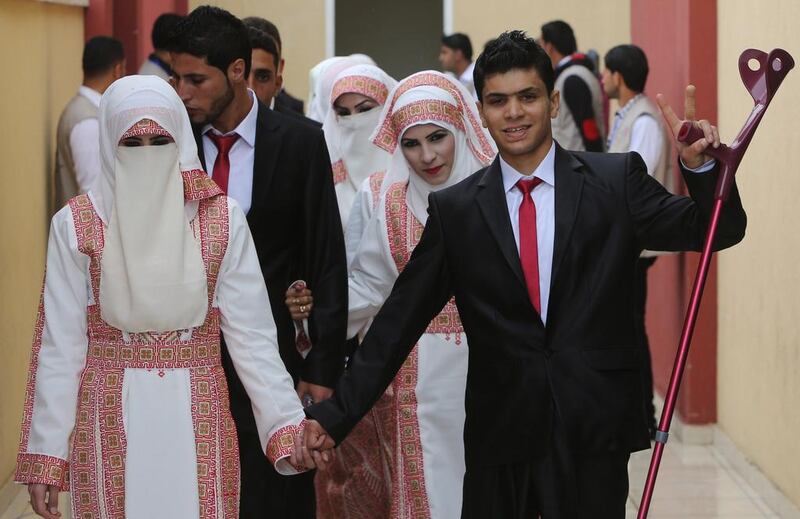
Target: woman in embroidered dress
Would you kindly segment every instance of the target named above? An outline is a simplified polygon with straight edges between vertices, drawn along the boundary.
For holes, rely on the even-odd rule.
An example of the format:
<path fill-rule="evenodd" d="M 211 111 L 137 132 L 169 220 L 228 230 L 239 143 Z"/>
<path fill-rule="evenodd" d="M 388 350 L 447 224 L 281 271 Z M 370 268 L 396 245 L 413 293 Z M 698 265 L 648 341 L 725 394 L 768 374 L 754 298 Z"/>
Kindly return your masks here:
<path fill-rule="evenodd" d="M 114 82 L 103 96 L 100 109 L 102 174 L 96 190 L 73 199 L 52 219 L 43 292 L 36 328 L 15 481 L 28 484 L 35 511 L 44 517 L 57 517 L 58 490 L 71 490 L 73 517 L 114 518 L 238 518 L 239 488 L 238 448 L 220 357 L 219 334 L 222 329 L 236 369 L 250 396 L 264 450 L 281 474 L 297 473 L 288 458 L 303 421 L 302 407 L 280 358 L 268 297 L 244 214 L 232 199 L 226 197 L 201 169 L 187 114 L 173 88 L 154 76 L 130 76 Z"/>
<path fill-rule="evenodd" d="M 380 202 L 364 233 L 350 271 L 348 332 L 350 336 L 363 332 L 388 296 L 397 277 L 404 267 L 419 239 L 427 218 L 427 194 L 454 184 L 490 163 L 496 151 L 483 130 L 471 96 L 459 83 L 438 72 L 426 71 L 412 75 L 399 83 L 385 105 L 373 142 L 393 155 L 392 161 L 381 188 Z M 393 421 L 390 437 L 386 439 L 393 454 L 391 470 L 391 518 L 441 518 L 460 517 L 462 482 L 464 470 L 463 437 L 464 399 L 467 365 L 467 347 L 456 308 L 452 300 L 430 325 L 392 383 Z"/>
<path fill-rule="evenodd" d="M 360 210 L 355 211 L 351 219 L 351 209 L 363 184 L 372 174 L 384 174 L 392 156 L 369 140 L 377 127 L 383 106 L 389 94 L 397 82 L 382 70 L 374 65 L 355 65 L 343 70 L 334 79 L 330 98 L 331 108 L 322 124 L 331 161 L 337 198 L 342 222 L 345 226 L 345 237 L 348 265 L 352 260 L 366 222 L 362 222 Z"/>

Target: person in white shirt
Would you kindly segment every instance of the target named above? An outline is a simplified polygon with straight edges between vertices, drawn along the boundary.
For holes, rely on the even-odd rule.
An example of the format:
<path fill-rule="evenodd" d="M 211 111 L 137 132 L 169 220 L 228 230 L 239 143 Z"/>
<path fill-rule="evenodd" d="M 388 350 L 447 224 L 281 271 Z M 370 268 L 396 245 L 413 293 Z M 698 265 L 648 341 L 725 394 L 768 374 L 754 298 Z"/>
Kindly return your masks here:
<path fill-rule="evenodd" d="M 54 177 L 54 199 L 50 209 L 50 215 L 54 214 L 73 197 L 86 192 L 90 189 L 100 170 L 98 112 L 102 93 L 116 80 L 124 75 L 125 65 L 124 50 L 120 41 L 106 36 L 97 36 L 89 40 L 84 47 L 82 58 L 83 81 L 76 94 L 69 102 L 63 111 L 58 122 L 56 140 L 56 163 Z"/>
<path fill-rule="evenodd" d="M 670 162 L 670 145 L 661 121 L 658 107 L 643 93 L 649 70 L 645 53 L 636 45 L 620 45 L 609 50 L 604 59 L 605 67 L 602 73 L 603 88 L 610 99 L 618 99 L 620 109 L 615 114 L 608 140 L 608 152 L 636 152 L 643 158 L 648 174 L 660 182 L 666 189 L 671 191 L 673 174 Z M 648 424 L 652 437 L 655 433 L 656 427 L 655 408 L 653 402 L 653 383 L 650 351 L 645 326 L 645 311 L 647 296 L 647 271 L 655 262 L 658 253 L 645 250 L 637 261 L 635 275 L 635 296 L 634 314 L 636 329 L 636 336 L 643 362 L 642 374 Z"/>
<path fill-rule="evenodd" d="M 443 36 L 440 49 L 439 60 L 443 70 L 447 73 L 453 74 L 465 87 L 475 100 L 477 98 L 473 78 L 474 64 L 472 60 L 473 51 L 470 39 L 466 34 L 460 33 L 454 33 L 454 34 Z"/>
<path fill-rule="evenodd" d="M 172 70 L 170 64 L 171 59 L 169 51 L 170 43 L 170 39 L 175 28 L 183 17 L 174 13 L 164 13 L 159 16 L 154 23 L 151 34 L 151 40 L 154 50 L 142 64 L 139 69 L 138 74 L 143 75 L 155 75 L 169 82 L 172 75 Z"/>

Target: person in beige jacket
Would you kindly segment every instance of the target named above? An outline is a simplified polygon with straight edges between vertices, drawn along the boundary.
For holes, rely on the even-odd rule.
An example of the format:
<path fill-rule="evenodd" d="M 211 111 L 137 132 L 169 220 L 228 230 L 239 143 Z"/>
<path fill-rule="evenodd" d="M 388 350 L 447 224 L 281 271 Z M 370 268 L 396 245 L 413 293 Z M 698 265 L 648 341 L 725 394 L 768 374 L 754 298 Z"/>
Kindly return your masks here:
<path fill-rule="evenodd" d="M 645 53 L 636 45 L 620 45 L 611 49 L 605 56 L 605 68 L 602 74 L 603 88 L 610 99 L 618 99 L 619 107 L 611 126 L 607 146 L 609 152 L 623 153 L 633 151 L 639 153 L 646 165 L 648 174 L 656 179 L 669 191 L 673 191 L 672 170 L 670 163 L 670 145 L 657 106 L 643 93 L 649 69 Z M 637 261 L 635 273 L 635 299 L 634 312 L 637 340 L 641 349 L 643 364 L 643 385 L 645 389 L 645 403 L 651 436 L 657 427 L 653 400 L 653 384 L 649 345 L 645 327 L 645 310 L 647 295 L 647 272 L 656 260 L 658 253 L 645 250 Z"/>

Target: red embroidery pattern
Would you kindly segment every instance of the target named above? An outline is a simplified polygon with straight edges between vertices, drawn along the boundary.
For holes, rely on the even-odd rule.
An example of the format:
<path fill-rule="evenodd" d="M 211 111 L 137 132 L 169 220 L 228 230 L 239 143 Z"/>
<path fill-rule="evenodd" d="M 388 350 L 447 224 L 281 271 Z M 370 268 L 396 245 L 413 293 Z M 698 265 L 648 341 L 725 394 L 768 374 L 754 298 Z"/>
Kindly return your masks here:
<path fill-rule="evenodd" d="M 201 519 L 210 519 L 218 517 L 217 505 L 221 497 L 223 517 L 233 519 L 238 518 L 239 494 L 239 453 L 235 426 L 230 412 L 228 393 L 224 373 L 221 367 L 208 368 L 202 367 L 191 372 L 192 416 L 195 434 L 200 512 Z M 220 468 L 217 464 L 217 459 L 222 463 Z"/>
<path fill-rule="evenodd" d="M 121 141 L 130 137 L 145 135 L 158 135 L 172 138 L 171 134 L 156 122 L 151 119 L 146 118 L 137 122 L 126 131 L 119 140 Z"/>
<path fill-rule="evenodd" d="M 193 201 L 210 198 L 223 193 L 217 184 L 201 169 L 193 169 L 195 170 L 182 171 L 184 194 L 184 199 Z"/>
<path fill-rule="evenodd" d="M 125 368 L 190 368 L 193 399 L 192 414 L 195 427 L 198 468 L 198 484 L 202 517 L 218 517 L 218 507 L 221 502 L 223 517 L 232 519 L 238 516 L 239 484 L 239 458 L 235 427 L 229 410 L 227 386 L 220 361 L 219 328 L 219 311 L 211 306 L 217 279 L 228 241 L 228 216 L 227 197 L 202 198 L 192 227 L 199 236 L 208 282 L 209 310 L 205 322 L 195 330 L 182 330 L 163 333 L 124 333 L 103 322 L 99 307 L 100 262 L 103 248 L 103 224 L 85 194 L 70 201 L 80 251 L 90 257 L 90 274 L 94 303 L 88 309 L 89 348 L 80 386 L 76 424 L 71 455 L 73 502 L 76 517 L 124 517 L 124 475 L 126 442 L 123 428 L 121 391 Z"/>
<path fill-rule="evenodd" d="M 411 254 L 421 238 L 424 227 L 409 210 L 406 202 L 407 184 L 403 183 L 396 183 L 389 188 L 386 194 L 386 216 L 390 253 L 396 264 L 398 271 L 402 271 L 410 258 Z M 460 345 L 463 328 L 459 314 L 453 298 L 445 306 L 442 311 L 428 326 L 425 333 L 444 334 L 448 340 L 451 333 L 455 336 L 455 343 Z"/>
<path fill-rule="evenodd" d="M 17 460 L 17 466 L 14 481 L 22 483 L 37 483 L 57 486 L 61 491 L 65 491 L 69 490 L 68 477 L 68 464 L 66 460 L 50 456 L 37 454 L 19 453 Z"/>
<path fill-rule="evenodd" d="M 348 179 L 348 174 L 346 166 L 343 160 L 339 160 L 332 164 L 333 178 L 333 183 L 336 185 L 344 182 Z"/>
<path fill-rule="evenodd" d="M 385 171 L 381 172 L 377 172 L 369 177 L 369 183 L 370 189 L 372 196 L 372 206 L 373 212 L 377 207 L 379 203 L 380 197 L 380 189 L 382 184 L 385 177 Z"/>
<path fill-rule="evenodd" d="M 393 112 L 391 118 L 393 131 L 395 135 L 400 135 L 403 130 L 421 121 L 426 121 L 433 120 L 448 123 L 466 132 L 463 120 L 460 116 L 459 108 L 445 101 L 434 99 L 427 100 L 422 100 L 411 103 Z"/>
<path fill-rule="evenodd" d="M 390 102 L 389 113 L 393 113 L 395 104 L 401 95 L 413 88 L 424 85 L 435 86 L 451 94 L 456 101 L 462 118 L 466 119 L 465 123 L 472 127 L 473 133 L 477 136 L 479 148 L 475 148 L 469 138 L 471 151 L 486 165 L 494 158 L 495 154 L 491 145 L 482 130 L 482 126 L 473 113 L 468 107 L 467 103 L 473 101 L 464 98 L 458 88 L 452 81 L 442 74 L 427 72 L 423 72 L 411 76 L 402 82 L 396 89 Z M 392 154 L 398 143 L 398 136 L 394 131 L 393 124 L 391 118 L 387 118 L 379 129 L 372 142 Z"/>
<path fill-rule="evenodd" d="M 291 455 L 294 448 L 294 439 L 297 434 L 304 429 L 306 420 L 302 420 L 300 424 L 296 425 L 288 425 L 275 432 L 269 439 L 266 450 L 267 459 L 274 465 L 280 459 Z"/>
<path fill-rule="evenodd" d="M 44 284 L 43 282 L 34 333 L 31 356 L 26 385 L 26 393 L 24 405 L 22 428 L 19 451 L 21 453 L 25 453 L 27 449 L 30 432 L 34 403 L 36 375 L 38 367 L 38 358 L 42 343 L 42 336 L 44 325 Z"/>
<path fill-rule="evenodd" d="M 388 87 L 380 81 L 370 77 L 364 76 L 354 75 L 344 77 L 335 83 L 332 90 L 331 99 L 331 105 L 342 95 L 346 93 L 356 93 L 364 95 L 374 100 L 381 105 L 385 103 L 389 93 Z"/>

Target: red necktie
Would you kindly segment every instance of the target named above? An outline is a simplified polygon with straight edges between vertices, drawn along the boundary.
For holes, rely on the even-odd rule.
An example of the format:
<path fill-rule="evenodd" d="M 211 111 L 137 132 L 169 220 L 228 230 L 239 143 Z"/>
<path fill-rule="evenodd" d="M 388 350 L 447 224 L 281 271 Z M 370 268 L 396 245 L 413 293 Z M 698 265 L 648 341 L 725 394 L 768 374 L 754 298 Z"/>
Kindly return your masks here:
<path fill-rule="evenodd" d="M 531 193 L 536 186 L 542 183 L 542 179 L 536 177 L 530 180 L 519 180 L 515 185 L 523 193 L 523 200 L 519 210 L 519 238 L 521 263 L 530 299 L 537 312 L 541 314 L 540 298 L 538 251 L 536 220 L 536 208 Z"/>
<path fill-rule="evenodd" d="M 218 153 L 214 163 L 212 174 L 212 178 L 224 193 L 228 194 L 228 184 L 230 168 L 229 152 L 233 145 L 239 137 L 239 134 L 219 135 L 210 132 L 206 134 L 217 147 Z"/>

